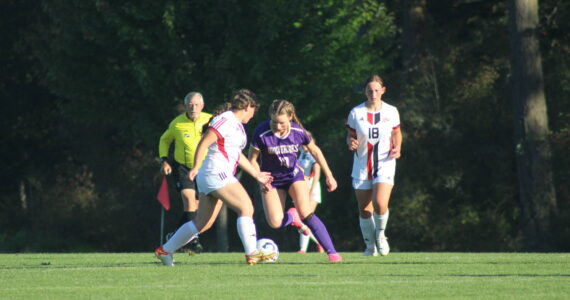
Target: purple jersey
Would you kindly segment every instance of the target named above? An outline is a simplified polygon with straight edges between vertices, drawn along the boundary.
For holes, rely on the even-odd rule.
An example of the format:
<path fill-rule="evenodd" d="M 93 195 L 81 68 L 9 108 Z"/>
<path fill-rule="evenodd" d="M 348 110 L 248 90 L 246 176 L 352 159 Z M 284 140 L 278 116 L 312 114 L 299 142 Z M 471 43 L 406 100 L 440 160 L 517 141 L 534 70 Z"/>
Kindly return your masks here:
<path fill-rule="evenodd" d="M 297 123 L 291 121 L 291 130 L 287 136 L 281 137 L 274 134 L 270 127 L 270 121 L 268 120 L 260 124 L 255 130 L 251 145 L 260 151 L 261 163 L 260 167 L 262 171 L 270 172 L 274 178 L 274 186 L 277 187 L 296 181 L 304 176 L 297 176 L 299 172 L 303 172 L 297 167 L 297 154 L 302 145 L 308 145 L 311 139 L 303 129 L 301 129 Z"/>

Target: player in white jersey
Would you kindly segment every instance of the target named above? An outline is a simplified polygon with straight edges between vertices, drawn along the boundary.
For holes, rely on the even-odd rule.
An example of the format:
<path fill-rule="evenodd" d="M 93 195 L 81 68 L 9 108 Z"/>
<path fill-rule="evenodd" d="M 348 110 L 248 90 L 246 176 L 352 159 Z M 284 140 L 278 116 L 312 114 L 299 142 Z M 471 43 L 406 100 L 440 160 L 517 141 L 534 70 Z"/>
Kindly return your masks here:
<path fill-rule="evenodd" d="M 394 184 L 396 161 L 400 156 L 402 140 L 399 115 L 397 108 L 382 101 L 382 96 L 386 90 L 382 80 L 378 75 L 373 75 L 365 82 L 365 93 L 368 101 L 353 108 L 350 113 L 347 122 L 347 142 L 349 150 L 354 151 L 354 157 L 352 175 L 355 192 L 359 207 L 360 228 L 366 245 L 365 256 L 376 256 L 378 252 L 385 257 L 389 252 L 389 246 L 385 233 L 389 212 L 388 206 L 391 192 Z"/>
<path fill-rule="evenodd" d="M 232 175 L 235 173 L 241 152 L 247 143 L 247 139 L 245 131 L 241 122 L 239 122 L 232 111 L 227 111 L 215 117 L 210 123 L 209 129 L 217 136 L 217 140 L 208 147 L 208 152 L 205 160 L 196 177 L 199 188 L 204 194 L 208 194 L 222 187 L 228 183 L 236 182 L 238 180 Z"/>
<path fill-rule="evenodd" d="M 188 222 L 181 226 L 171 238 L 162 246 L 155 250 L 155 255 L 161 260 L 164 265 L 173 266 L 173 253 L 179 248 L 183 246 L 211 227 L 224 203 L 238 214 L 237 223 L 237 229 L 245 251 L 246 262 L 251 265 L 263 260 L 273 258 L 274 254 L 267 254 L 260 252 L 257 248 L 256 228 L 253 219 L 253 207 L 252 202 L 244 188 L 234 176 L 237 165 L 263 185 L 270 185 L 273 177 L 267 172 L 259 172 L 241 153 L 247 142 L 247 138 L 242 123 L 247 123 L 253 117 L 258 105 L 254 94 L 247 90 L 239 90 L 233 97 L 229 110 L 213 118 L 207 130 L 196 149 L 194 166 L 189 173 L 190 180 L 196 179 L 201 196 L 198 212 L 194 220 Z M 200 168 L 198 162 L 205 155 L 206 151 L 209 151 Z"/>

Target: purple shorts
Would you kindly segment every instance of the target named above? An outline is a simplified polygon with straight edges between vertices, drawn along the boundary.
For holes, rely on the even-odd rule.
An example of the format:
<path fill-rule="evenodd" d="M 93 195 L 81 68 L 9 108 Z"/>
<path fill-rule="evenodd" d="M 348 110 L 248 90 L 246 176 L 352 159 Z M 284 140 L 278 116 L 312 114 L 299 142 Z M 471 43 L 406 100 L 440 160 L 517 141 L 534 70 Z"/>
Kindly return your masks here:
<path fill-rule="evenodd" d="M 305 180 L 303 172 L 298 168 L 300 167 L 295 167 L 294 172 L 285 175 L 281 175 L 278 177 L 274 177 L 272 184 L 273 187 L 277 189 L 281 189 L 288 190 L 291 185 L 295 182 L 298 181 L 303 181 Z"/>

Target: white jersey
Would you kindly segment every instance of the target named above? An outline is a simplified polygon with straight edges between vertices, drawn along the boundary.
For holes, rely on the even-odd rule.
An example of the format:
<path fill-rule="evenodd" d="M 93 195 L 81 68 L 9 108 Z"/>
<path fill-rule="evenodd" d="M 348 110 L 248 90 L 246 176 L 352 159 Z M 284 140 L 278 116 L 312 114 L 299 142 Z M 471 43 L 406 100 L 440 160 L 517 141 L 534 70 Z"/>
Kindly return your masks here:
<path fill-rule="evenodd" d="M 237 163 L 241 154 L 247 143 L 247 137 L 242 123 L 237 119 L 232 111 L 227 111 L 213 118 L 209 125 L 209 130 L 212 130 L 218 137 L 217 142 L 209 146 L 208 152 L 202 165 L 199 172 L 204 173 L 204 175 L 223 174 L 233 175 L 237 167 Z"/>
<path fill-rule="evenodd" d="M 388 157 L 392 148 L 391 137 L 393 130 L 399 128 L 400 124 L 399 114 L 396 107 L 383 102 L 380 111 L 374 112 L 369 112 L 364 103 L 353 108 L 349 114 L 346 126 L 350 130 L 356 134 L 359 145 L 357 149 L 354 153 L 353 167 L 351 176 L 355 179 L 366 180 L 371 180 L 379 176 L 378 172 L 384 162 L 394 160 Z"/>

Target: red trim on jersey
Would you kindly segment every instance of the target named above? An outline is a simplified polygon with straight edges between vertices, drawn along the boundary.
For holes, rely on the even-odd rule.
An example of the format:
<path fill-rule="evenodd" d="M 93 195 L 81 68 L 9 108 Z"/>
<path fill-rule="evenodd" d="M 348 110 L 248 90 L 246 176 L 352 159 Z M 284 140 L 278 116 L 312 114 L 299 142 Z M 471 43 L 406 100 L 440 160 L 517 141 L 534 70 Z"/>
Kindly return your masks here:
<path fill-rule="evenodd" d="M 212 127 L 207 128 L 209 129 L 213 132 L 215 133 L 219 140 L 220 139 L 224 139 L 223 137 L 216 128 Z"/>
<path fill-rule="evenodd" d="M 372 178 L 372 157 L 374 145 L 367 143 L 367 149 L 368 147 L 367 156 L 367 166 L 368 180 L 371 180 Z"/>
<path fill-rule="evenodd" d="M 370 123 L 368 124 L 374 125 L 374 117 L 373 113 L 367 112 L 367 121 Z"/>
<path fill-rule="evenodd" d="M 223 154 L 225 158 L 229 161 L 229 157 L 225 149 L 225 139 L 219 132 L 216 128 L 212 127 L 209 128 L 209 129 L 216 134 L 218 138 L 216 141 L 219 151 Z"/>
<path fill-rule="evenodd" d="M 400 125 L 395 126 L 397 127 L 393 127 L 393 130 L 399 129 L 400 127 Z"/>
<path fill-rule="evenodd" d="M 210 127 L 212 127 L 217 129 L 218 128 L 224 123 L 228 120 L 227 119 L 223 117 L 221 118 L 215 123 Z"/>
<path fill-rule="evenodd" d="M 231 174 L 235 174 L 237 169 L 238 163 L 241 156 L 241 153 L 239 153 L 238 156 L 238 160 L 236 160 L 236 162 L 234 166 L 233 173 Z"/>

